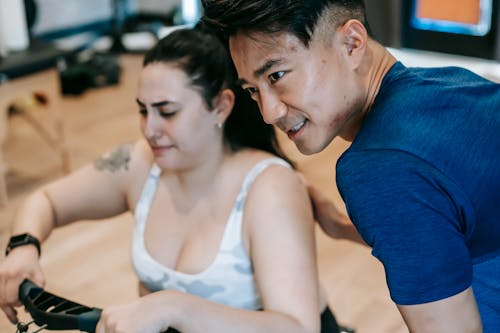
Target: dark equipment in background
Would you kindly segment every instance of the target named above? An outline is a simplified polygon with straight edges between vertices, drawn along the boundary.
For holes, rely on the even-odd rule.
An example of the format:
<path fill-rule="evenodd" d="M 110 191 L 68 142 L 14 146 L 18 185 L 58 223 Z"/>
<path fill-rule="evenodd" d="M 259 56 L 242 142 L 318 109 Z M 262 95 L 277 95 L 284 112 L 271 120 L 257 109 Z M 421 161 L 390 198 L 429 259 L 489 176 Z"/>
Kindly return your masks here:
<path fill-rule="evenodd" d="M 95 88 L 118 84 L 120 79 L 121 69 L 116 55 L 107 53 L 97 53 L 84 51 L 76 55 L 59 60 L 57 64 L 60 79 L 62 95 L 79 95 L 89 88 Z"/>

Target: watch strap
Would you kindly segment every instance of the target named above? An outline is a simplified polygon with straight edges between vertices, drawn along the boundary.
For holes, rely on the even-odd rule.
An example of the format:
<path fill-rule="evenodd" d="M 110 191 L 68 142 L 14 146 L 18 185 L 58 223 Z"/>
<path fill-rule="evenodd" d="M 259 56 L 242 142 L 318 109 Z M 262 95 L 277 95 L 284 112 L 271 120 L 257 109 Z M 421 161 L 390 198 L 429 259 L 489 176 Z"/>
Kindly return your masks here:
<path fill-rule="evenodd" d="M 41 249 L 40 242 L 37 238 L 32 235 L 28 233 L 22 233 L 24 234 L 15 235 L 11 237 L 6 248 L 5 254 L 6 256 L 15 248 L 21 246 L 27 245 L 31 245 L 35 246 L 38 252 L 39 257 L 41 253 Z"/>

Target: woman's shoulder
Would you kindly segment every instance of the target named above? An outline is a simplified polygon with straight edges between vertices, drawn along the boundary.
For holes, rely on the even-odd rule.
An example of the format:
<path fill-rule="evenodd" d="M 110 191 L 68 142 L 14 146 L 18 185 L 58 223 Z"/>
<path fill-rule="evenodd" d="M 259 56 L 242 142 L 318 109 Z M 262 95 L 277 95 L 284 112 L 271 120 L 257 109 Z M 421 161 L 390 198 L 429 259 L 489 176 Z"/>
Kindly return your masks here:
<path fill-rule="evenodd" d="M 120 159 L 123 160 L 123 164 L 120 181 L 131 203 L 137 202 L 141 193 L 147 178 L 154 163 L 154 159 L 147 143 L 143 138 L 138 140 L 117 146 L 112 154 L 120 155 Z"/>
<path fill-rule="evenodd" d="M 118 145 L 106 152 L 93 162 L 94 166 L 97 170 L 104 170 L 118 179 L 122 179 L 125 183 L 130 183 L 130 181 L 148 173 L 153 163 L 152 155 L 147 144 L 144 140 L 137 140 L 137 141 L 125 143 Z"/>
<path fill-rule="evenodd" d="M 251 177 L 252 181 L 249 185 L 245 204 L 244 213 L 246 224 L 250 237 L 257 232 L 274 228 L 281 229 L 287 228 L 288 230 L 298 228 L 300 229 L 307 225 L 313 220 L 311 207 L 306 188 L 299 175 L 294 169 L 289 166 L 279 163 L 264 163 L 261 167 L 257 167 L 257 171 Z M 255 166 L 268 159 L 276 158 L 276 156 L 268 154 L 260 155 L 253 160 Z"/>
<path fill-rule="evenodd" d="M 146 140 L 144 139 L 139 139 L 131 144 L 131 158 L 134 162 L 149 168 L 154 164 L 154 158 L 150 148 Z"/>
<path fill-rule="evenodd" d="M 254 197 L 262 198 L 279 193 L 287 196 L 295 194 L 295 190 L 300 190 L 303 186 L 298 175 L 293 169 L 287 161 L 267 152 L 251 149 L 246 149 L 236 154 L 234 158 L 237 160 L 235 164 L 239 165 L 244 169 L 247 176 L 253 172 L 254 178 L 250 191 L 259 194 Z M 286 193 L 291 190 L 293 193 Z"/>
<path fill-rule="evenodd" d="M 271 166 L 277 165 L 281 168 L 291 168 L 289 163 L 283 159 L 277 156 L 267 152 L 251 148 L 247 148 L 237 152 L 231 157 L 234 166 L 240 168 L 244 168 L 251 169 L 259 164 L 263 164 Z"/>

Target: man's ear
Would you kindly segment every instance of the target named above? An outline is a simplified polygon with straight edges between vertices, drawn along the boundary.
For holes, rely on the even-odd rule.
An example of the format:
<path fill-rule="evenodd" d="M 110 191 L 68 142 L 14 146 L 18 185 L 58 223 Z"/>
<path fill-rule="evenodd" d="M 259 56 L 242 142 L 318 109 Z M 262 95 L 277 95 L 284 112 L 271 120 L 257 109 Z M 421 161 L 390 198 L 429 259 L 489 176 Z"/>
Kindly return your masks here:
<path fill-rule="evenodd" d="M 218 95 L 215 99 L 214 106 L 213 110 L 216 121 L 216 125 L 223 124 L 229 116 L 233 109 L 235 101 L 235 96 L 234 92 L 230 89 L 223 89 Z"/>
<path fill-rule="evenodd" d="M 368 39 L 369 39 L 367 31 L 365 27 L 359 20 L 351 19 L 344 24 L 340 29 L 342 37 L 343 47 L 342 51 L 345 55 L 354 68 L 359 67 L 365 55 L 367 47 Z"/>

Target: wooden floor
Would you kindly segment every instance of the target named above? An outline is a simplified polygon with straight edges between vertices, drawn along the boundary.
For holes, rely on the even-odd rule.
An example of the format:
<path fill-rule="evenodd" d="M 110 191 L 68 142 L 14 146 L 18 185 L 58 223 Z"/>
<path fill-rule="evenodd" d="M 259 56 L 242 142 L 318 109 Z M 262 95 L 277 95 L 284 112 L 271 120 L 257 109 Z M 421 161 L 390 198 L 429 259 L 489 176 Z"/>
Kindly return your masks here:
<path fill-rule="evenodd" d="M 47 290 L 85 304 L 100 307 L 136 298 L 137 282 L 131 267 L 129 249 L 132 220 L 130 213 L 109 220 L 89 223 L 81 222 L 55 231 L 43 246 L 42 264 L 45 270 L 47 281 Z M 389 297 L 381 264 L 372 257 L 368 248 L 345 241 L 335 241 L 326 237 L 318 228 L 317 243 L 320 277 L 328 296 L 329 302 L 340 322 L 355 328 L 357 333 L 401 333 L 408 332 L 396 308 Z M 86 91 L 81 97 L 67 97 L 58 102 L 67 125 L 71 156 L 72 168 L 76 169 L 117 144 L 131 141 L 139 137 L 137 108 L 134 100 L 141 57 L 137 55 L 127 55 L 120 59 L 123 69 L 121 85 Z M 26 194 L 39 185 L 61 176 L 59 156 L 22 117 L 15 115 L 9 118 L 7 134 L 3 149 L 7 168 L 7 187 L 10 202 L 7 207 L 0 210 L 0 250 L 5 248 L 10 223 L 15 210 Z M 298 163 L 299 168 L 315 184 L 325 191 L 343 208 L 340 197 L 336 189 L 334 168 L 337 157 L 347 146 L 345 142 L 337 140 L 321 154 L 309 157 L 301 156 L 286 140 L 282 140 L 285 149 Z M 51 71 L 34 74 L 38 79 L 44 82 L 43 89 L 59 89 L 54 75 Z M 10 324 L 4 316 L 0 314 L 0 333 L 15 332 L 15 327 Z M 41 110 L 37 116 L 42 121 L 50 122 Z M 16 91 L 21 96 L 30 91 Z M 21 314 L 22 319 L 27 319 L 27 314 Z"/>

